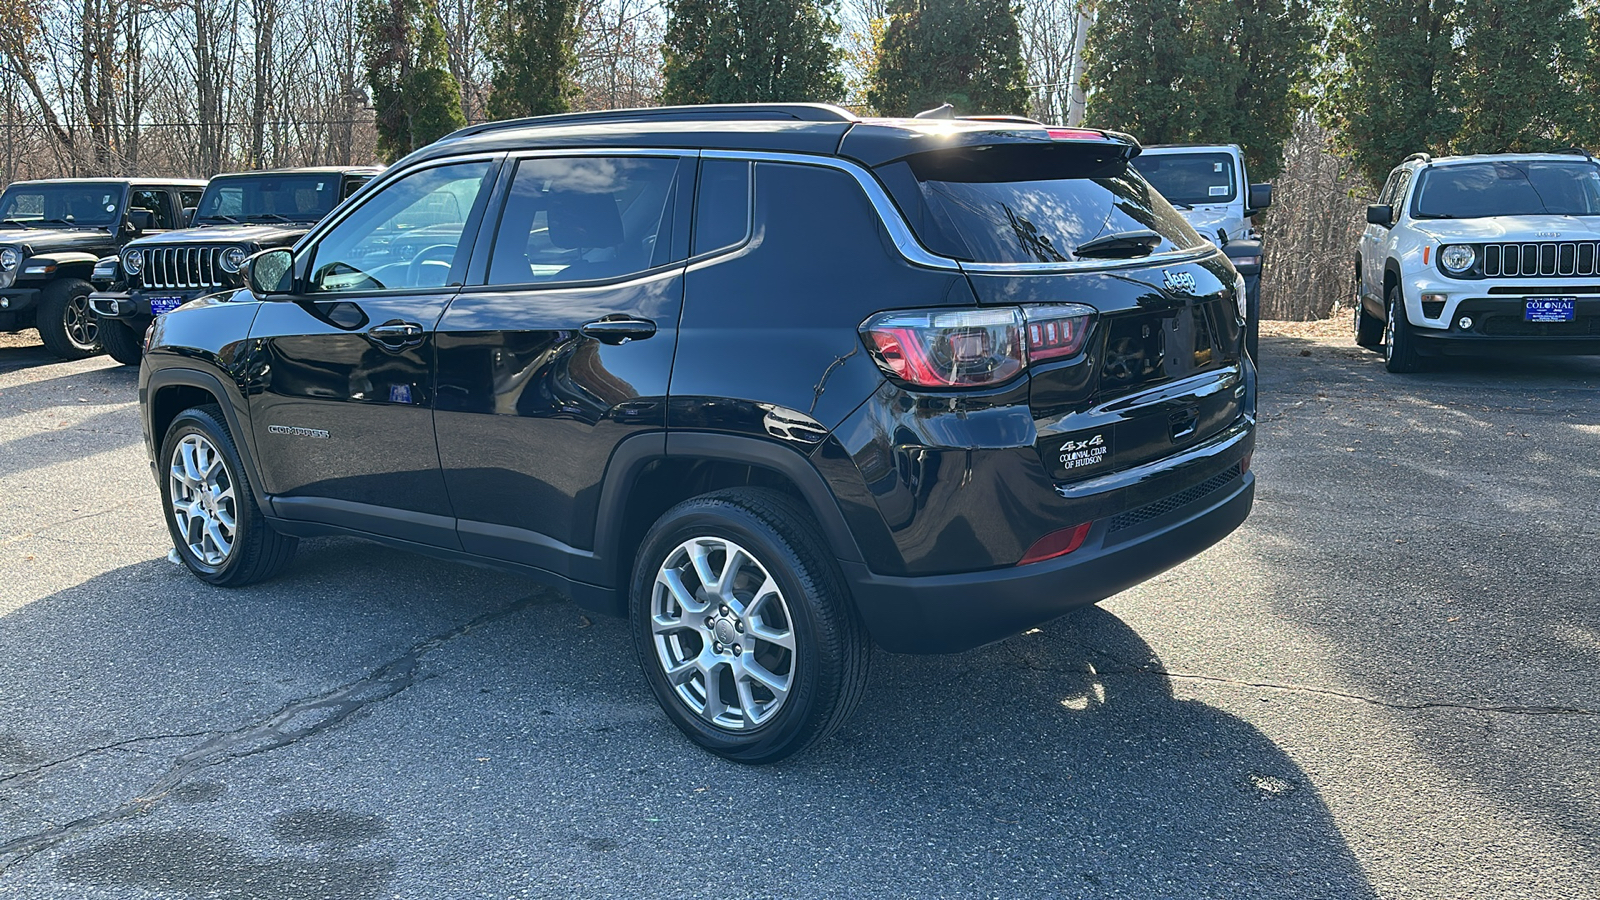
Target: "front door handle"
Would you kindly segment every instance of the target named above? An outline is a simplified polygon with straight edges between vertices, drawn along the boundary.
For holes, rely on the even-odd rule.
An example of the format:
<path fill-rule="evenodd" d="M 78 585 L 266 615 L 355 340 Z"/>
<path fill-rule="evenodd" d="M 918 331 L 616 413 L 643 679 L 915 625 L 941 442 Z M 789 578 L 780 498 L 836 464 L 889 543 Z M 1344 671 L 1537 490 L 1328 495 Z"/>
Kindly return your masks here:
<path fill-rule="evenodd" d="M 632 340 L 640 340 L 653 336 L 657 331 L 657 326 L 653 321 L 621 315 L 612 315 L 586 324 L 581 327 L 581 332 L 585 335 L 607 344 L 619 345 Z"/>
<path fill-rule="evenodd" d="M 369 339 L 387 349 L 397 350 L 422 344 L 424 330 L 419 324 L 394 320 L 369 328 L 366 332 Z"/>

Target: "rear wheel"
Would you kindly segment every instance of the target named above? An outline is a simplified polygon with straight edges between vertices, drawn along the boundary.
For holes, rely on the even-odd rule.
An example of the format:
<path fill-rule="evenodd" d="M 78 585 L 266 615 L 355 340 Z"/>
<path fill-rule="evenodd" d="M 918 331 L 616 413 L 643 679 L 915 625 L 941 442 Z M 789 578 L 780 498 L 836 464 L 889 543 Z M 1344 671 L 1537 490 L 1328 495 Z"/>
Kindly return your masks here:
<path fill-rule="evenodd" d="M 99 324 L 99 336 L 102 344 L 108 355 L 118 362 L 125 365 L 136 366 L 140 364 L 142 355 L 142 334 L 127 322 L 116 319 L 100 319 Z"/>
<path fill-rule="evenodd" d="M 1421 363 L 1416 347 L 1416 341 L 1406 316 L 1405 307 L 1400 288 L 1396 285 L 1390 288 L 1388 295 L 1387 320 L 1385 324 L 1383 345 L 1387 371 L 1394 373 L 1411 373 L 1419 370 Z"/>
<path fill-rule="evenodd" d="M 89 357 L 100 351 L 98 319 L 89 305 L 88 299 L 93 287 L 86 281 L 73 278 L 60 278 L 43 288 L 35 320 L 42 342 L 48 351 L 62 359 L 73 360 Z"/>
<path fill-rule="evenodd" d="M 298 539 L 274 531 L 266 522 L 255 501 L 236 446 L 218 405 L 207 405 L 186 410 L 174 419 L 163 441 L 160 456 L 160 485 L 165 516 L 177 555 L 196 576 L 212 584 L 229 587 L 245 585 L 274 577 L 290 562 Z"/>
<path fill-rule="evenodd" d="M 649 685 L 669 717 L 693 742 L 719 756 L 745 763 L 771 763 L 789 756 L 826 737 L 847 719 L 865 690 L 871 647 L 837 567 L 806 511 L 788 496 L 772 490 L 742 488 L 717 492 L 680 503 L 660 518 L 643 541 L 631 584 L 630 610 L 637 651 Z"/>

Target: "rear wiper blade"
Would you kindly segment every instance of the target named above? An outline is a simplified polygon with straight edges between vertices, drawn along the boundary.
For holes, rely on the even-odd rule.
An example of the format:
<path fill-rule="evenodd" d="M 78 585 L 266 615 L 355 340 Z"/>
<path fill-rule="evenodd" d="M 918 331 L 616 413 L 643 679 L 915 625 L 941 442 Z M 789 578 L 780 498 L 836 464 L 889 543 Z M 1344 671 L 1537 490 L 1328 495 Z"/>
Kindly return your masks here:
<path fill-rule="evenodd" d="M 1114 233 L 1094 239 L 1078 246 L 1073 253 L 1078 257 L 1085 257 L 1119 259 L 1134 258 L 1151 254 L 1163 241 L 1162 236 L 1148 229 L 1140 229 Z"/>

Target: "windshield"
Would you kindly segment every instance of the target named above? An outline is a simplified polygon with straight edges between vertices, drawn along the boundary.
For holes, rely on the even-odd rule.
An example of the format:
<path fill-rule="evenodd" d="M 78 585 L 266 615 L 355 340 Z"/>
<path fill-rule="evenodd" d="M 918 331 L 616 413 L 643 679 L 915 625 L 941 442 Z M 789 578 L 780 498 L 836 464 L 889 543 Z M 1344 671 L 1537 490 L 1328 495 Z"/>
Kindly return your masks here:
<path fill-rule="evenodd" d="M 117 223 L 123 200 L 124 185 L 119 183 L 78 182 L 50 184 L 28 183 L 12 184 L 0 197 L 0 224 L 23 224 L 107 226 Z"/>
<path fill-rule="evenodd" d="M 1235 161 L 1230 154 L 1218 152 L 1196 152 L 1192 153 L 1147 153 L 1135 158 L 1132 164 L 1148 182 L 1152 185 L 1172 204 L 1190 207 L 1200 205 L 1229 203 L 1236 198 L 1238 191 Z"/>
<path fill-rule="evenodd" d="M 1524 160 L 1471 163 L 1433 167 L 1425 170 L 1416 191 L 1412 214 L 1414 218 L 1469 218 L 1494 216 L 1549 215 L 1589 216 L 1600 215 L 1600 167 L 1588 161 L 1565 161 Z"/>
<path fill-rule="evenodd" d="M 208 185 L 196 213 L 196 222 L 259 221 L 279 221 L 316 222 L 331 211 L 340 198 L 340 177 L 331 173 L 226 176 L 215 178 Z"/>

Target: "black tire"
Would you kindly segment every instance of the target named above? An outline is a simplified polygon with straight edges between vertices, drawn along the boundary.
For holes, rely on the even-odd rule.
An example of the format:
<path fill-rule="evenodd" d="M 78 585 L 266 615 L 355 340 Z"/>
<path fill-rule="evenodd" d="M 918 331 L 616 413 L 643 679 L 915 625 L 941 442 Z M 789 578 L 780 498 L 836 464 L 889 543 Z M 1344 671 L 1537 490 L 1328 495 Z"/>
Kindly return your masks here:
<path fill-rule="evenodd" d="M 123 365 L 137 366 L 141 363 L 143 347 L 142 334 L 126 321 L 115 319 L 100 319 L 99 324 L 99 336 L 102 345 L 108 355 Z"/>
<path fill-rule="evenodd" d="M 1406 315 L 1400 287 L 1396 285 L 1389 288 L 1387 300 L 1387 316 L 1384 335 L 1384 351 L 1387 370 L 1392 373 L 1410 373 L 1418 371 L 1422 366 L 1413 334 Z"/>
<path fill-rule="evenodd" d="M 630 585 L 630 618 L 645 678 L 671 721 L 699 746 L 726 759 L 751 764 L 775 763 L 816 743 L 841 726 L 859 702 L 867 681 L 872 645 L 849 597 L 843 578 L 808 510 L 786 495 L 767 489 L 737 487 L 684 501 L 666 512 L 644 538 Z M 696 587 L 680 582 L 695 603 L 707 602 L 697 613 L 669 598 L 677 596 L 663 586 L 660 601 L 670 607 L 659 620 L 666 626 L 658 643 L 656 613 L 658 578 L 673 560 L 686 559 L 687 547 L 720 546 L 723 572 L 734 555 L 727 543 L 755 559 L 735 572 L 733 593 L 742 605 L 725 612 L 690 561 L 684 563 Z M 749 679 L 749 693 L 734 694 L 740 711 L 713 715 L 708 678 L 738 689 L 746 659 L 754 659 L 767 674 L 786 669 L 787 688 L 781 700 L 761 679 Z M 700 666 L 679 681 L 685 693 L 701 696 L 699 710 L 668 679 L 667 668 L 674 653 L 715 662 L 713 670 Z M 780 593 L 748 598 L 751 572 L 772 580 Z M 792 652 L 762 638 L 761 634 L 784 636 L 785 629 Z M 718 550 L 707 552 L 706 566 L 717 566 Z M 738 717 L 742 724 L 718 724 L 723 717 Z M 723 634 L 735 643 L 715 643 Z M 774 626 L 773 611 L 783 619 Z"/>
<path fill-rule="evenodd" d="M 1355 343 L 1359 346 L 1370 349 L 1379 347 L 1384 341 L 1384 322 L 1366 311 L 1362 299 L 1358 296 L 1353 325 Z"/>
<path fill-rule="evenodd" d="M 88 305 L 88 297 L 93 289 L 89 282 L 74 278 L 61 278 L 47 285 L 41 292 L 40 303 L 35 316 L 35 324 L 45 348 L 55 356 L 68 360 L 83 359 L 100 352 L 98 319 Z"/>
<path fill-rule="evenodd" d="M 299 539 L 274 531 L 266 522 L 257 505 L 234 440 L 226 426 L 221 409 L 213 404 L 187 409 L 174 419 L 163 439 L 158 460 L 158 477 L 165 518 L 177 553 L 193 574 L 210 584 L 235 588 L 268 579 L 282 571 L 292 558 Z M 173 497 L 175 456 L 191 435 L 201 439 L 217 452 L 230 499 L 215 503 L 216 508 L 230 513 L 234 522 L 228 552 L 219 558 L 208 558 L 190 544 L 195 535 L 184 527 L 196 523 L 194 517 L 180 524 Z"/>

